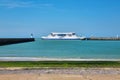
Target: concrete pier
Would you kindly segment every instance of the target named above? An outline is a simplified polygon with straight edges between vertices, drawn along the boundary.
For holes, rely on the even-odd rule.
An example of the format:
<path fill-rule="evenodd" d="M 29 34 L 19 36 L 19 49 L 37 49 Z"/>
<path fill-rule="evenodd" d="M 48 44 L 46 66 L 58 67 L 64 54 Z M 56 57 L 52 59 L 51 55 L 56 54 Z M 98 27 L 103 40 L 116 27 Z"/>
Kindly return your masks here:
<path fill-rule="evenodd" d="M 34 41 L 36 40 L 33 38 L 0 38 L 0 46 L 4 45 L 13 44 L 21 43 Z"/>
<path fill-rule="evenodd" d="M 118 37 L 88 37 L 90 38 L 86 38 L 86 40 L 120 40 L 120 37 L 116 38 Z"/>

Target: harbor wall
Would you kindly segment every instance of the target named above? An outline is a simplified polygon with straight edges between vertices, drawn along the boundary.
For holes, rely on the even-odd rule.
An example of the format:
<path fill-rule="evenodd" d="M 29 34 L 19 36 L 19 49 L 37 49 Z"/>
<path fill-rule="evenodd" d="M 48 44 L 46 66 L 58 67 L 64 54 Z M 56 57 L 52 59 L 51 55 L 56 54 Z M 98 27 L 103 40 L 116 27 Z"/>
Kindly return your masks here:
<path fill-rule="evenodd" d="M 117 37 L 89 37 L 91 38 L 86 38 L 86 40 L 120 40 L 120 37 L 116 38 Z"/>
<path fill-rule="evenodd" d="M 22 43 L 27 42 L 31 42 L 36 40 L 33 38 L 0 38 L 0 46 L 4 45 L 13 44 Z"/>

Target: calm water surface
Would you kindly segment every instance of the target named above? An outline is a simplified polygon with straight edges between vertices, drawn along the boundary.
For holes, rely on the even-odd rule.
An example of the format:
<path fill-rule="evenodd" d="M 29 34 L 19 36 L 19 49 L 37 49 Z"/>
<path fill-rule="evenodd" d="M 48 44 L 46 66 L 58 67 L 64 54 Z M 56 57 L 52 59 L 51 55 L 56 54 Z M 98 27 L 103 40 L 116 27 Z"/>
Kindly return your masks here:
<path fill-rule="evenodd" d="M 8 45 L 4 46 L 0 46 L 0 57 L 32 57 L 49 58 L 70 58 L 87 59 L 120 59 L 120 41 L 88 41 L 72 40 L 46 40 L 36 39 L 36 41 L 35 42 L 31 42 L 18 44 Z"/>

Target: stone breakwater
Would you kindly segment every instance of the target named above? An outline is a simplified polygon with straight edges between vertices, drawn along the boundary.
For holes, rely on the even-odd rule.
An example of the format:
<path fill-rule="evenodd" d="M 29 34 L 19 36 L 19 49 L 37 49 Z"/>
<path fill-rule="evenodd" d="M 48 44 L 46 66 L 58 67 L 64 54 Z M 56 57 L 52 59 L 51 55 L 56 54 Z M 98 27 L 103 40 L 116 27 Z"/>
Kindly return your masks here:
<path fill-rule="evenodd" d="M 35 39 L 33 38 L 0 38 L 0 46 L 4 45 L 13 44 L 19 43 L 28 42 L 35 41 Z"/>
<path fill-rule="evenodd" d="M 118 37 L 88 37 L 90 38 L 86 38 L 86 40 L 120 40 L 120 37 L 116 38 Z"/>

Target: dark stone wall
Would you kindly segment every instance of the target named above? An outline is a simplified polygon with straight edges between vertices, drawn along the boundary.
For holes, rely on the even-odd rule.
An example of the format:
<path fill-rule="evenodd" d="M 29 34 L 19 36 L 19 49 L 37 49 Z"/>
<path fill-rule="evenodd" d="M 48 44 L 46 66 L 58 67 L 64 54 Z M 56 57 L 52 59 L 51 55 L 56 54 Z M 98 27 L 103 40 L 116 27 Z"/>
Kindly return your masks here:
<path fill-rule="evenodd" d="M 22 43 L 27 42 L 35 41 L 35 39 L 33 38 L 0 38 L 0 46 L 12 44 Z"/>

